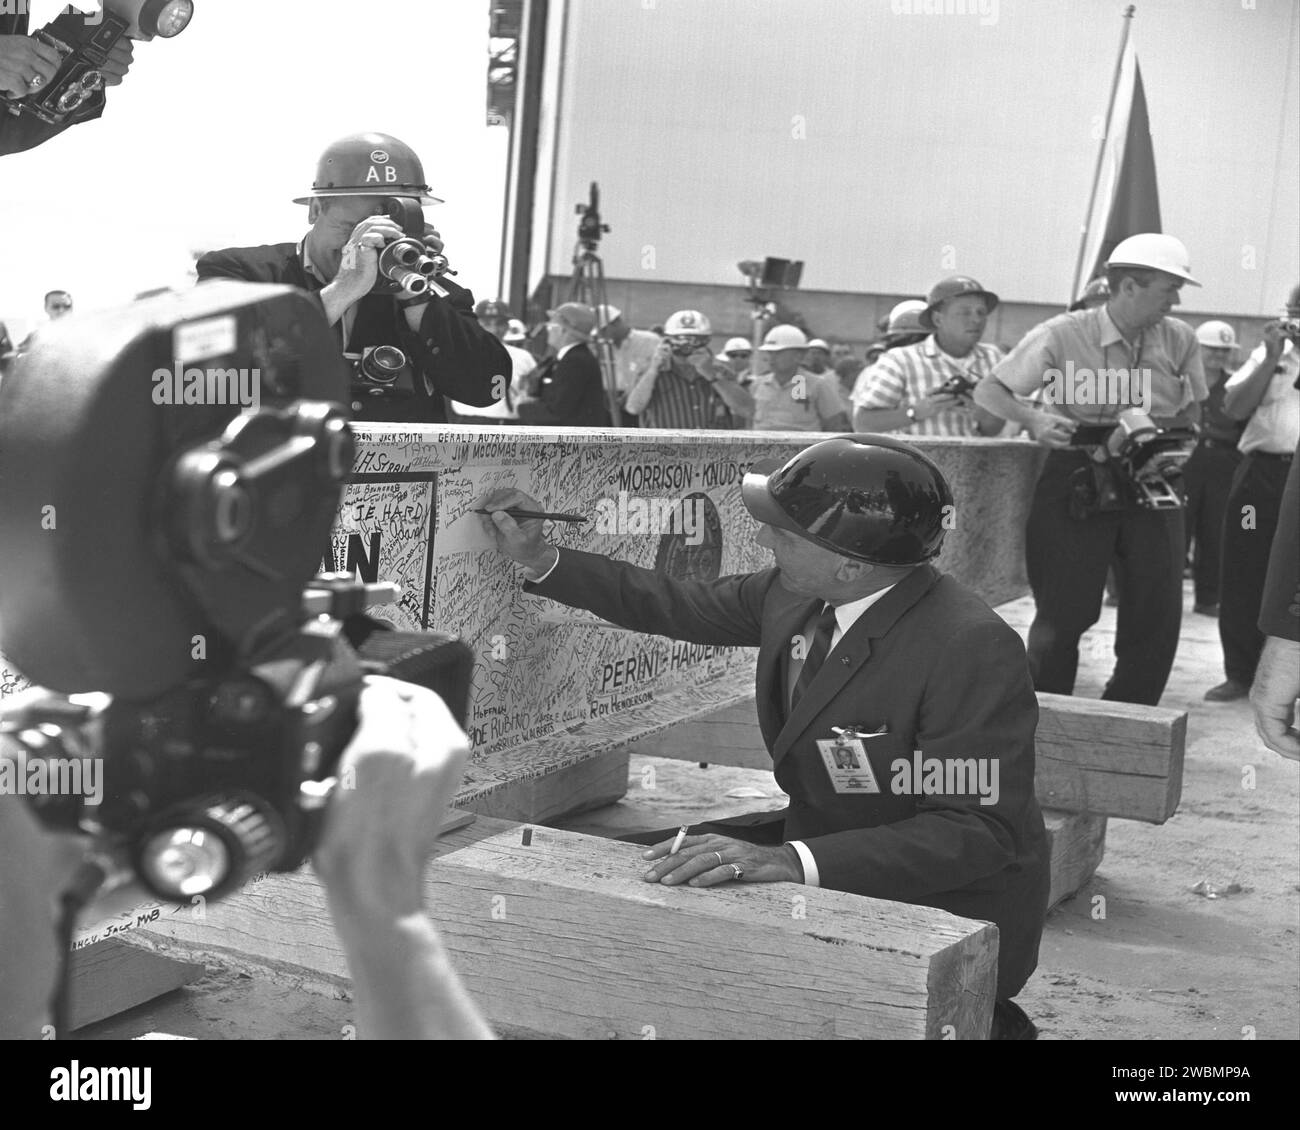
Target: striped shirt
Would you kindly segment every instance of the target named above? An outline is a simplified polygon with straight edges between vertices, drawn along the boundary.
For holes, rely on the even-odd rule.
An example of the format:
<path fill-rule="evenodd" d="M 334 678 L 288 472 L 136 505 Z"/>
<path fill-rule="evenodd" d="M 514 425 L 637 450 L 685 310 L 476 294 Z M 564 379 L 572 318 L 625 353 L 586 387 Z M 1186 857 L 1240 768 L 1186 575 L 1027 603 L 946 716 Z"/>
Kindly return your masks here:
<path fill-rule="evenodd" d="M 654 378 L 653 391 L 648 402 L 636 412 L 643 428 L 678 429 L 684 430 L 701 429 L 734 430 L 737 426 L 730 410 L 711 384 L 697 373 L 692 364 L 675 360 L 672 366 L 660 370 Z M 633 411 L 634 401 L 629 401 L 628 411 Z"/>
<path fill-rule="evenodd" d="M 1128 345 L 1104 305 L 1087 310 L 1059 315 L 1033 328 L 996 368 L 993 376 L 1013 393 L 1026 397 L 1042 389 L 1045 406 L 1055 413 L 1084 425 L 1116 424 L 1121 409 L 1142 405 L 1157 422 L 1177 417 L 1190 422 L 1189 408 L 1208 396 L 1200 352 L 1192 327 L 1169 316 L 1142 331 L 1133 347 Z"/>
<path fill-rule="evenodd" d="M 964 358 L 953 357 L 940 348 L 933 334 L 922 342 L 887 351 L 871 366 L 859 374 L 851 397 L 854 407 L 871 410 L 904 408 L 924 399 L 953 377 L 960 376 L 976 384 L 1002 359 L 1001 350 L 994 344 L 978 343 Z M 951 407 L 895 431 L 924 436 L 980 436 L 975 414 L 971 407 Z"/>

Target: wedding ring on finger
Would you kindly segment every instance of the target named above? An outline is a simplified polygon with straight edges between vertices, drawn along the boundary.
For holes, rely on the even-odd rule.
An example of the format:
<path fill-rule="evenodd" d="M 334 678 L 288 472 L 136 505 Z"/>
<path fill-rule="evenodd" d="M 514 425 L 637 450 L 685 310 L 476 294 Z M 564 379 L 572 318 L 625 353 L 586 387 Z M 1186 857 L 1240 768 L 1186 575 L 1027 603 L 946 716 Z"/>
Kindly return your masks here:
<path fill-rule="evenodd" d="M 719 862 L 718 866 L 723 866 L 724 862 L 720 852 L 716 851 L 714 853 L 718 858 Z"/>
<path fill-rule="evenodd" d="M 734 880 L 739 881 L 743 878 L 744 870 L 738 865 L 734 863 L 730 865 L 732 867 L 734 874 Z"/>

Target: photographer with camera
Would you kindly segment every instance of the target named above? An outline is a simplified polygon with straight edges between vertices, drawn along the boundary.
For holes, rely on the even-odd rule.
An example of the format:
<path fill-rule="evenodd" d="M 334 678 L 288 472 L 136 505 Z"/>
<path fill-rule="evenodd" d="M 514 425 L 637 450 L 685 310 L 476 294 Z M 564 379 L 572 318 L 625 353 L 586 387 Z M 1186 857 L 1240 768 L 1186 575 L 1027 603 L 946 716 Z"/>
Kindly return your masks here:
<path fill-rule="evenodd" d="M 1233 475 L 1241 457 L 1237 449 L 1244 426 L 1223 411 L 1226 383 L 1237 346 L 1235 332 L 1227 322 L 1211 319 L 1196 328 L 1209 394 L 1201 406 L 1197 445 L 1183 468 L 1186 503 L 1185 525 L 1194 583 L 1194 613 L 1218 617 L 1221 587 L 1220 572 L 1223 518 Z"/>
<path fill-rule="evenodd" d="M 33 97 L 49 87 L 60 69 L 63 59 L 58 50 L 33 35 L 28 36 L 29 16 L 24 5 L 19 5 L 19 14 L 0 14 L 0 93 L 17 100 Z M 105 106 L 105 93 L 101 90 L 81 107 L 58 122 L 47 122 L 34 115 L 8 113 L 0 106 L 0 156 L 21 152 L 37 147 L 72 126 L 101 117 Z M 122 38 L 110 49 L 106 63 L 99 68 L 104 87 L 120 85 L 132 64 L 133 45 L 130 39 Z M 85 18 L 72 14 L 62 19 L 77 20 Z"/>
<path fill-rule="evenodd" d="M 371 677 L 361 694 L 360 724 L 340 763 L 340 772 L 355 780 L 355 787 L 335 789 L 313 858 L 354 985 L 359 1035 L 376 1039 L 490 1038 L 492 1033 L 458 980 L 424 907 L 423 874 L 435 843 L 440 822 L 459 785 L 468 755 L 468 741 L 441 698 L 430 690 L 392 679 Z M 0 794 L 0 860 L 24 862 L 0 871 L 0 1039 L 43 1039 L 61 960 L 56 933 L 56 910 L 62 893 L 75 885 L 87 851 L 87 837 L 43 829 L 22 797 Z M 151 897 L 132 884 L 91 905 L 85 923 L 133 908 Z M 41 691 L 8 702 L 0 717 L 13 724 Z"/>
<path fill-rule="evenodd" d="M 917 343 L 890 349 L 858 377 L 851 399 L 854 406 L 854 429 L 861 432 L 906 432 L 914 435 L 945 436 L 998 435 L 1005 421 L 973 403 L 971 396 L 974 387 L 1003 357 L 997 346 L 981 342 L 988 317 L 1000 299 L 972 278 L 958 275 L 943 279 L 932 288 L 918 322 L 930 334 Z M 890 319 L 890 334 L 894 332 L 894 313 L 907 313 L 896 308 Z"/>
<path fill-rule="evenodd" d="M 1106 266 L 1111 298 L 1103 305 L 1057 316 L 1035 327 L 973 392 L 977 405 L 1020 425 L 1049 452 L 1037 484 L 1026 531 L 1026 563 L 1037 611 L 1028 638 L 1029 663 L 1037 691 L 1073 694 L 1080 637 L 1098 620 L 1108 567 L 1115 561 L 1120 585 L 1115 667 L 1102 698 L 1157 706 L 1177 649 L 1182 610 L 1182 581 L 1185 546 L 1182 508 L 1142 504 L 1133 481 L 1118 482 L 1115 461 L 1090 458 L 1116 436 L 1123 411 L 1141 405 L 1156 422 L 1190 422 L 1190 410 L 1207 396 L 1198 343 L 1190 326 L 1169 316 L 1183 284 L 1200 285 L 1191 277 L 1186 247 L 1172 236 L 1143 232 L 1117 244 Z M 1017 400 L 1045 389 L 1047 409 Z M 1103 474 L 1113 491 L 1105 496 L 1094 486 Z M 1083 443 L 1093 437 L 1081 427 L 1101 433 L 1100 442 Z"/>
<path fill-rule="evenodd" d="M 753 397 L 740 384 L 734 372 L 711 355 L 709 345 L 712 331 L 709 321 L 701 312 L 682 309 L 671 315 L 665 324 L 665 339 L 659 343 L 644 374 L 627 395 L 626 410 L 639 417 L 642 427 L 668 429 L 708 429 L 731 430 L 745 426 L 754 412 Z"/>
<path fill-rule="evenodd" d="M 471 406 L 486 407 L 504 399 L 512 377 L 512 360 L 496 337 L 477 322 L 472 293 L 438 274 L 430 277 L 397 264 L 387 276 L 391 248 L 417 243 L 429 258 L 440 255 L 444 244 L 432 226 L 423 222 L 420 205 L 441 203 L 430 192 L 420 160 L 411 148 L 388 134 L 364 133 L 337 140 L 322 153 L 313 190 L 294 202 L 308 204 L 311 228 L 302 242 L 229 249 L 207 253 L 197 263 L 199 280 L 224 278 L 295 285 L 315 295 L 331 325 L 336 325 L 344 355 L 358 359 L 353 388 L 353 413 L 358 422 L 382 421 L 424 423 L 445 423 L 444 395 Z M 404 216 L 419 233 L 400 227 L 393 213 Z"/>
<path fill-rule="evenodd" d="M 1244 698 L 1249 692 L 1265 640 L 1257 625 L 1271 547 L 1277 529 L 1283 492 L 1300 434 L 1300 284 L 1289 294 L 1285 319 L 1271 321 L 1264 326 L 1263 341 L 1225 384 L 1223 414 L 1245 425 L 1237 446 L 1242 458 L 1233 476 L 1224 511 L 1222 534 L 1222 575 L 1225 579 L 1220 603 L 1219 630 L 1224 657 L 1225 681 L 1205 692 L 1206 701 L 1223 702 Z"/>

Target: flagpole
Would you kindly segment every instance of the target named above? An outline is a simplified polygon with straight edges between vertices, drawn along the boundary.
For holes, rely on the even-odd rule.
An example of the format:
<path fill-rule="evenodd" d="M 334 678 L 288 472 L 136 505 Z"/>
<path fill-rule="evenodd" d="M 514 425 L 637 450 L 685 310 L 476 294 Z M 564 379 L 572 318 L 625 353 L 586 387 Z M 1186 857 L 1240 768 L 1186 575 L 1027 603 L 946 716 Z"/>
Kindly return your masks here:
<path fill-rule="evenodd" d="M 1098 150 L 1084 224 L 1082 229 L 1073 282 L 1073 290 L 1067 302 L 1067 307 L 1077 299 L 1082 288 L 1083 280 L 1081 276 L 1084 268 L 1083 260 L 1086 249 L 1092 215 L 1104 162 L 1105 150 L 1109 136 L 1121 74 L 1123 57 L 1130 33 L 1132 19 L 1135 13 L 1135 5 L 1130 4 L 1123 13 L 1123 30 L 1110 90 L 1108 106 L 1105 118 L 1102 137 Z"/>

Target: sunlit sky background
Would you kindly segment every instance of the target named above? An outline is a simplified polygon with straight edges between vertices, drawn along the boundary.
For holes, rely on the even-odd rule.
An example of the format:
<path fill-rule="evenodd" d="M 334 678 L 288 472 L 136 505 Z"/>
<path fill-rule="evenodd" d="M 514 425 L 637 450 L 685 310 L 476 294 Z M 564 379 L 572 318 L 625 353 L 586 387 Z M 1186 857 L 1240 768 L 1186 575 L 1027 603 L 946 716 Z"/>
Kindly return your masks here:
<path fill-rule="evenodd" d="M 508 130 L 485 125 L 488 0 L 198 0 L 191 26 L 175 39 L 138 43 L 128 80 L 112 90 L 102 119 L 75 127 L 29 153 L 0 158 L 0 315 L 16 340 L 42 318 L 43 292 L 60 287 L 72 291 L 79 309 L 114 305 L 152 287 L 184 283 L 193 250 L 300 239 L 306 228 L 306 208 L 290 202 L 310 187 L 319 151 L 338 136 L 364 130 L 387 131 L 412 145 L 422 157 L 429 182 L 446 203 L 426 210 L 443 235 L 458 280 L 482 297 L 496 293 Z M 62 8 L 60 0 L 31 0 L 32 28 L 39 28 Z"/>

